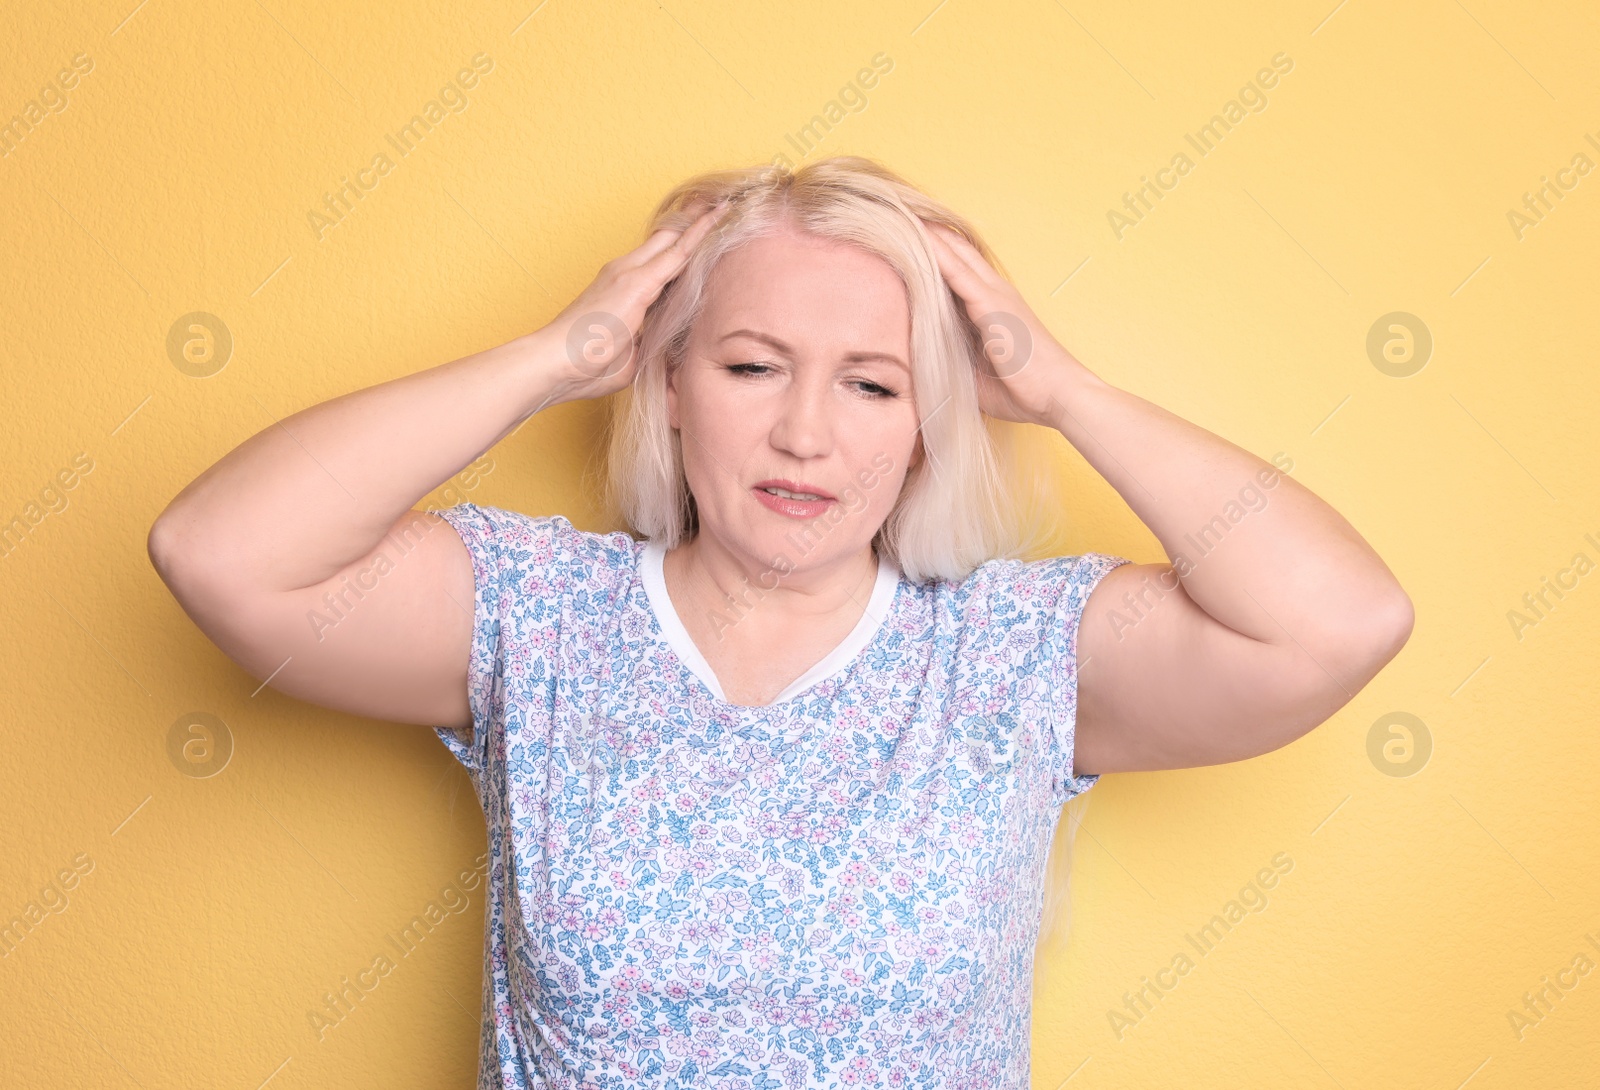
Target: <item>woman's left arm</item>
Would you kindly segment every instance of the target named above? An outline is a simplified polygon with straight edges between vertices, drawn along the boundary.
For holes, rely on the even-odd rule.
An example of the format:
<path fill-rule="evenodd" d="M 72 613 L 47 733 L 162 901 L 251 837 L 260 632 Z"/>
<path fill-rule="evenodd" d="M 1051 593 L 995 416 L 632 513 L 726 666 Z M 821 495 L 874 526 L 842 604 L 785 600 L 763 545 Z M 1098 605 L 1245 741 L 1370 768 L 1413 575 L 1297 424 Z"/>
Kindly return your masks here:
<path fill-rule="evenodd" d="M 1191 767 L 1241 760 L 1277 749 L 1314 728 L 1355 696 L 1404 645 L 1414 625 L 1411 601 L 1379 556 L 1340 514 L 1306 488 L 1254 454 L 1092 374 L 1056 341 L 1010 284 L 958 232 L 929 224 L 943 274 L 981 330 L 1002 332 L 989 343 L 994 375 L 978 374 L 983 411 L 1002 418 L 1054 427 L 1109 481 L 1162 544 L 1170 564 L 1125 564 L 1105 576 L 1086 604 L 1078 632 L 1079 679 L 1074 771 L 1078 774 Z"/>

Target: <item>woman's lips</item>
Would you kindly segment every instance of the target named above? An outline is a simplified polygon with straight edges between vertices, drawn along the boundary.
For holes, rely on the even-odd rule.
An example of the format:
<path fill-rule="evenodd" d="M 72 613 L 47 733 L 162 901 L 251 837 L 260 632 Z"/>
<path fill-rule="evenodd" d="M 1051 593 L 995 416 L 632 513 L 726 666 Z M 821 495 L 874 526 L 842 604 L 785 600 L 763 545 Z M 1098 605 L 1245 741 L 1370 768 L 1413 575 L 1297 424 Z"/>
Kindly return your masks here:
<path fill-rule="evenodd" d="M 823 515 L 834 501 L 830 499 L 810 501 L 791 499 L 775 495 L 767 491 L 762 487 L 756 487 L 751 490 L 759 502 L 771 510 L 788 517 L 800 519 L 811 519 Z"/>

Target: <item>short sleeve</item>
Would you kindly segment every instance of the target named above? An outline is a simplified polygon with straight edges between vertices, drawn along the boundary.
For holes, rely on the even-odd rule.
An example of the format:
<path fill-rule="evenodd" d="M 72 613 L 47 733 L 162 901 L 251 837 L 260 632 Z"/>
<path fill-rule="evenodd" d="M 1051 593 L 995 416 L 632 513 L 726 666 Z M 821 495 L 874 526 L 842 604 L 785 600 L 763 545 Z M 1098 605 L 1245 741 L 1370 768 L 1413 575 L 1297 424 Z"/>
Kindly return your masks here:
<path fill-rule="evenodd" d="M 541 648 L 550 647 L 554 641 L 540 638 L 560 623 L 559 564 L 573 527 L 563 516 L 532 516 L 512 511 L 466 503 L 434 512 L 454 529 L 469 552 L 474 572 L 473 629 L 468 668 L 468 697 L 472 720 L 470 728 L 434 727 L 439 738 L 470 774 L 481 795 L 483 776 L 504 753 L 508 717 L 522 722 L 531 704 L 553 700 L 553 677 Z"/>
<path fill-rule="evenodd" d="M 1032 612 L 1033 635 L 1038 636 L 1036 671 L 1046 682 L 1042 695 L 1052 771 L 1052 803 L 1058 807 L 1092 787 L 1099 780 L 1099 774 L 1075 775 L 1073 767 L 1078 696 L 1078 638 L 1083 611 L 1093 590 L 1109 572 L 1131 560 L 1098 552 L 1024 563 L 1017 584 L 1021 607 Z"/>

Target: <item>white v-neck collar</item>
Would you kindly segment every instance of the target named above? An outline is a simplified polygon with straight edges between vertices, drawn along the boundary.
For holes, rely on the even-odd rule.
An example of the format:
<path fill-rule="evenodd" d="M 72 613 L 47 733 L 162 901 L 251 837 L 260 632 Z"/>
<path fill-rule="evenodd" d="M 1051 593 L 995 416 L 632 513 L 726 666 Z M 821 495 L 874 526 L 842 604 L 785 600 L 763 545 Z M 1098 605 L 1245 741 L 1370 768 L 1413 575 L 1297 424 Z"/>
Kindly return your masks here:
<path fill-rule="evenodd" d="M 902 574 L 889 558 L 879 554 L 878 569 L 871 595 L 860 619 L 843 641 L 773 699 L 767 707 L 785 702 L 842 670 L 865 648 L 886 621 Z M 658 541 L 647 541 L 639 558 L 641 581 L 664 638 L 683 663 L 702 681 L 719 702 L 729 703 L 715 674 L 685 628 L 672 602 L 664 581 L 664 546 Z"/>

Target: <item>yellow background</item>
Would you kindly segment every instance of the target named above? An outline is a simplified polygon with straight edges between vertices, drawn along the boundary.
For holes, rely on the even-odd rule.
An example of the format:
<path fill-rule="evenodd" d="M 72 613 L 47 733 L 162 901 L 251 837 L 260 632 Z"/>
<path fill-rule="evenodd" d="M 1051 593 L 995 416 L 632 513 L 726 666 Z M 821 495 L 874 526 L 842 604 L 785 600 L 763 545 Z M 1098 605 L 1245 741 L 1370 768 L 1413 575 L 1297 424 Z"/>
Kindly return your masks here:
<path fill-rule="evenodd" d="M 1580 4 L 1528 8 L 1501 0 L 1396 4 L 828 3 L 778 6 L 697 2 L 325 5 L 293 0 L 207 7 L 91 1 L 0 10 L 0 120 L 15 114 L 80 53 L 93 67 L 0 163 L 6 425 L 0 519 L 21 514 L 81 452 L 94 466 L 1 563 L 6 729 L 0 736 L 0 920 L 19 914 L 81 852 L 93 869 L 0 963 L 4 1083 L 19 1086 L 468 1086 L 477 1060 L 482 888 L 320 1041 L 307 1015 L 483 851 L 483 820 L 464 775 L 428 729 L 365 721 L 280 697 L 233 665 L 184 617 L 145 559 L 147 527 L 181 486 L 254 432 L 312 403 L 499 344 L 548 321 L 611 257 L 636 244 L 647 211 L 671 183 L 704 168 L 769 162 L 880 51 L 894 66 L 810 151 L 876 157 L 972 218 L 1061 341 L 1101 375 L 1269 459 L 1276 452 L 1374 544 L 1417 603 L 1417 630 L 1401 656 L 1329 722 L 1286 749 L 1232 766 L 1108 777 L 1091 793 L 1075 859 L 1071 937 L 1040 955 L 1033 1085 L 1093 1087 L 1570 1087 L 1600 1068 L 1600 973 L 1590 973 L 1520 1038 L 1507 1014 L 1600 936 L 1595 721 L 1600 574 L 1589 574 L 1519 640 L 1506 615 L 1581 552 L 1599 563 L 1593 312 L 1600 176 L 1586 177 L 1519 239 L 1506 214 L 1600 133 L 1594 66 L 1600 18 Z M 492 452 L 493 469 L 453 497 L 600 525 L 584 480 L 603 406 L 553 408 Z M 1061 437 L 1039 433 L 1063 495 L 1059 548 L 1164 560 L 1155 540 Z M 479 52 L 494 65 L 453 113 L 319 241 L 307 216 Z M 1295 64 L 1252 112 L 1120 241 L 1106 215 L 1280 52 Z M 1280 851 L 1294 868 L 1141 1022 L 1118 1037 L 1107 1016 Z M 182 373 L 167 352 L 168 329 L 192 311 L 217 316 L 234 339 L 227 366 L 207 379 Z M 1435 348 L 1417 374 L 1390 378 L 1367 357 L 1368 329 L 1395 310 L 1425 322 Z M 167 755 L 168 729 L 197 710 L 222 719 L 235 748 L 221 772 L 197 779 Z M 1371 726 L 1392 711 L 1420 717 L 1433 749 L 1420 772 L 1389 776 L 1367 748 Z"/>

